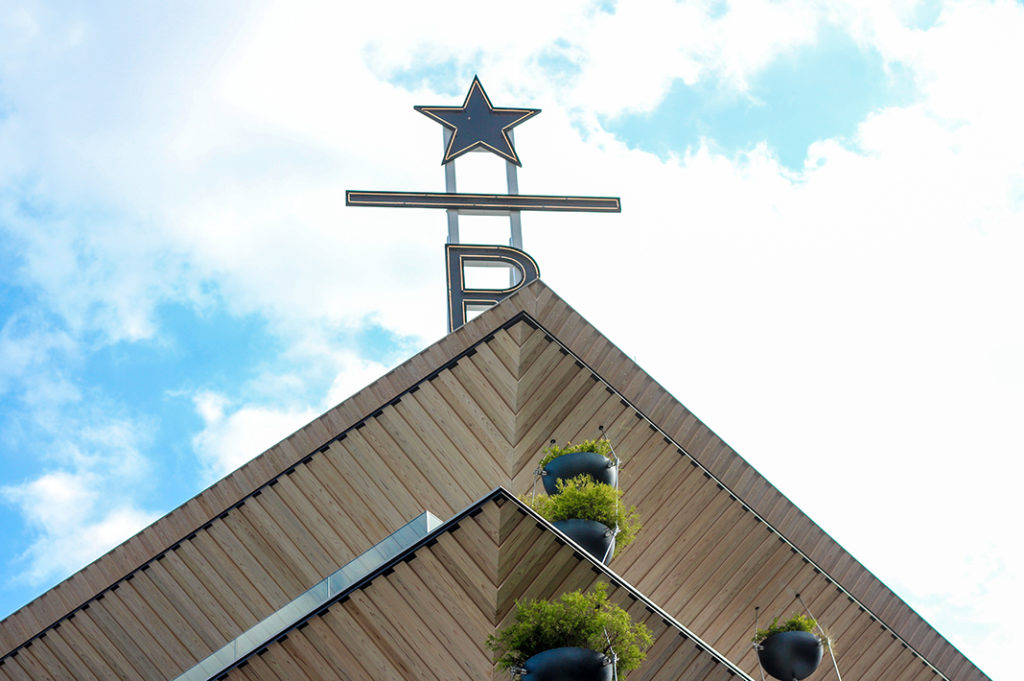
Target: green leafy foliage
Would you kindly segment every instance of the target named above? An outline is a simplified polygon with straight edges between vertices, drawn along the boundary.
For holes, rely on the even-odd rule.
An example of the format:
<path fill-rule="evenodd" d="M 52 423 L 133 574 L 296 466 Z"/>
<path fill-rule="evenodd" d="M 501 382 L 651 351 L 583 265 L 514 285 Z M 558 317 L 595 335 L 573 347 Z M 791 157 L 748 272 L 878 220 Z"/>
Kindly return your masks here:
<path fill-rule="evenodd" d="M 608 600 L 606 583 L 597 583 L 588 594 L 579 590 L 563 594 L 557 601 L 534 600 L 524 603 L 517 602 L 512 623 L 487 638 L 486 646 L 499 655 L 497 663 L 503 670 L 521 666 L 528 658 L 546 650 L 563 647 L 576 647 L 589 648 L 610 656 L 612 650 L 618 657 L 618 671 L 622 675 L 639 666 L 653 640 L 647 627 L 641 623 L 633 623 L 626 611 Z"/>
<path fill-rule="evenodd" d="M 642 526 L 635 507 L 627 507 L 621 502 L 622 491 L 607 484 L 597 482 L 585 474 L 569 480 L 561 479 L 557 481 L 558 493 L 550 496 L 544 495 L 524 499 L 536 512 L 551 522 L 576 518 L 596 521 L 613 528 L 617 525 L 620 533 L 616 536 L 616 545 L 618 549 L 623 549 L 631 543 Z"/>
<path fill-rule="evenodd" d="M 816 626 L 816 621 L 810 617 L 799 613 L 795 613 L 788 619 L 779 625 L 778 617 L 774 618 L 772 622 L 768 627 L 756 630 L 753 640 L 754 643 L 760 643 L 773 634 L 790 631 L 798 631 L 813 632 Z"/>
<path fill-rule="evenodd" d="M 542 451 L 542 458 L 537 466 L 542 468 L 548 463 L 559 456 L 566 454 L 580 452 L 594 452 L 602 455 L 611 460 L 615 460 L 612 452 L 611 443 L 605 438 L 591 440 L 587 440 L 574 445 L 570 442 L 564 447 L 560 447 L 556 445 L 552 445 Z"/>

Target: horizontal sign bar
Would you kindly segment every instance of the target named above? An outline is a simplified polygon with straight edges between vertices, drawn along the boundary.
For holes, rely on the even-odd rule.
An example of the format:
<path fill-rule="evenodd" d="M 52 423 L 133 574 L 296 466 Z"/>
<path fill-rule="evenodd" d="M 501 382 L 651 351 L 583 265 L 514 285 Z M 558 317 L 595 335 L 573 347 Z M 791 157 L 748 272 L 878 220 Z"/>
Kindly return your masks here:
<path fill-rule="evenodd" d="M 499 195 L 456 193 L 386 192 L 377 192 L 346 190 L 346 205 L 357 206 L 457 209 L 487 211 L 525 211 L 621 212 L 620 199 L 615 197 L 542 196 L 536 195 Z"/>

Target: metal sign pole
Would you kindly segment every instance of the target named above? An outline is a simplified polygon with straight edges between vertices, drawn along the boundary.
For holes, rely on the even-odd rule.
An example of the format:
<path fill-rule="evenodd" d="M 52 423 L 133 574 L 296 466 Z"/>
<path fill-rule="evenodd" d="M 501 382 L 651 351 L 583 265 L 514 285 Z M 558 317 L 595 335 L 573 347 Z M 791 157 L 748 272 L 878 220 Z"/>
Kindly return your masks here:
<path fill-rule="evenodd" d="M 521 216 L 520 211 L 514 210 L 509 212 L 511 236 L 509 244 L 514 248 L 523 250 L 523 242 Z M 508 195 L 519 195 L 517 171 L 517 166 L 513 163 L 506 160 L 506 175 Z M 513 130 L 507 132 L 510 142 L 514 143 L 514 139 Z"/>
<path fill-rule="evenodd" d="M 447 243 L 452 244 L 459 244 L 459 223 L 458 218 L 459 214 L 457 209 L 447 209 L 448 238 Z M 446 192 L 452 194 L 457 193 L 455 162 L 453 160 L 445 164 L 444 163 Z M 452 137 L 453 133 L 450 129 L 443 127 L 443 147 L 447 149 Z"/>

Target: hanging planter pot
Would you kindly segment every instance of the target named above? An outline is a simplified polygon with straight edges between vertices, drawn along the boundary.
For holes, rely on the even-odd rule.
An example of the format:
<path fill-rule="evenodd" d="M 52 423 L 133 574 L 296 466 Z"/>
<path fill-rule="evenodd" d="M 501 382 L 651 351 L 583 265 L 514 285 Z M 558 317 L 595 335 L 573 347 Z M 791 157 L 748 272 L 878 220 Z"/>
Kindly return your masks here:
<path fill-rule="evenodd" d="M 615 486 L 617 482 L 617 476 L 618 470 L 615 462 L 601 453 L 581 451 L 563 454 L 549 461 L 542 467 L 543 475 L 542 480 L 545 491 L 550 495 L 558 493 L 557 480 L 570 480 L 580 475 L 587 475 L 597 482 Z"/>
<path fill-rule="evenodd" d="M 769 636 L 759 643 L 757 651 L 761 665 L 766 673 L 781 681 L 799 681 L 811 675 L 820 664 L 823 654 L 822 642 L 813 634 L 807 631 L 783 631 Z"/>
<path fill-rule="evenodd" d="M 558 494 L 558 480 L 569 481 L 581 475 L 587 475 L 596 482 L 616 486 L 618 469 L 616 456 L 608 439 L 602 438 L 584 441 L 576 444 L 568 443 L 564 446 L 558 446 L 553 439 L 551 445 L 544 449 L 537 470 L 543 473 L 542 481 L 548 495 Z"/>
<path fill-rule="evenodd" d="M 613 677 L 613 667 L 609 658 L 601 652 L 587 648 L 577 647 L 562 647 L 543 651 L 527 659 L 522 666 L 523 671 L 520 675 L 521 681 L 611 681 Z"/>
<path fill-rule="evenodd" d="M 609 599 L 607 583 L 597 582 L 589 592 L 577 591 L 563 593 L 555 600 L 517 601 L 505 625 L 488 637 L 485 646 L 499 655 L 494 661 L 499 669 L 510 671 L 524 681 L 610 681 L 616 671 L 619 680 L 641 665 L 653 641 L 650 632 L 642 622 L 635 622 L 627 611 Z"/>
<path fill-rule="evenodd" d="M 634 539 L 641 526 L 635 507 L 627 507 L 621 501 L 622 492 L 609 485 L 597 482 L 585 475 L 558 482 L 558 493 L 553 495 L 538 495 L 522 499 L 536 512 L 554 525 L 597 559 L 606 562 L 611 558 L 614 548 L 623 549 Z"/>
<path fill-rule="evenodd" d="M 552 524 L 600 561 L 606 564 L 610 561 L 614 554 L 615 546 L 615 535 L 612 529 L 600 522 L 591 520 L 574 518 L 552 522 Z"/>

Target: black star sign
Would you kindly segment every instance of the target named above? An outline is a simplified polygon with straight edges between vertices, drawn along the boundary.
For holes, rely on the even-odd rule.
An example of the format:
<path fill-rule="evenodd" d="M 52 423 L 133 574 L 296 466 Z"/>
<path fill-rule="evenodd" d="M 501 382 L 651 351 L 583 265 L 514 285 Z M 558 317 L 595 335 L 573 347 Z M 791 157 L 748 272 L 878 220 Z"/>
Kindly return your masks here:
<path fill-rule="evenodd" d="M 433 119 L 453 132 L 442 161 L 442 165 L 478 147 L 484 148 L 504 158 L 518 166 L 522 165 L 514 149 L 508 134 L 510 129 L 540 112 L 540 109 L 513 108 L 494 108 L 478 79 L 475 75 L 462 107 L 442 106 L 414 106 L 416 110 Z"/>

